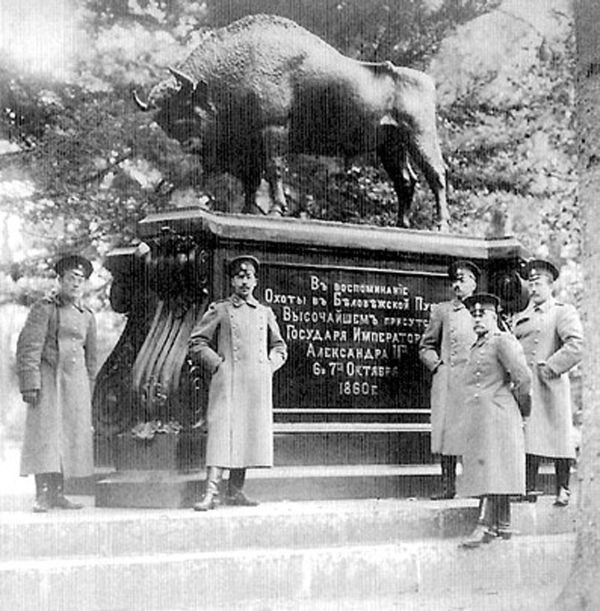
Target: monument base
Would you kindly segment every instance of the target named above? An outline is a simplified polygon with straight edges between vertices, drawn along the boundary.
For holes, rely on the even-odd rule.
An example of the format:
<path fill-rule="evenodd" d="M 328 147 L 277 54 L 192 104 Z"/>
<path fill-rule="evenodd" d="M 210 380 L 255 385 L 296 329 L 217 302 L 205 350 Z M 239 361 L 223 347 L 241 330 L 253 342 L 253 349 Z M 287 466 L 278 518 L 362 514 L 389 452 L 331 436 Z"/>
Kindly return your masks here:
<path fill-rule="evenodd" d="M 404 425 L 329 423 L 276 423 L 274 437 L 275 468 L 271 469 L 249 469 L 245 491 L 249 496 L 266 501 L 367 498 L 383 498 L 429 496 L 437 485 L 439 466 L 430 464 L 429 434 L 425 426 L 410 424 L 410 430 Z M 158 434 L 150 440 L 141 440 L 127 434 L 117 435 L 113 440 L 112 456 L 116 470 L 98 480 L 95 486 L 96 505 L 103 507 L 177 508 L 190 506 L 203 495 L 205 478 L 204 463 L 206 436 L 202 430 L 176 434 Z"/>
<path fill-rule="evenodd" d="M 428 432 L 400 427 L 336 423 L 304 424 L 276 423 L 274 437 L 275 467 L 271 469 L 248 469 L 245 493 L 258 501 L 294 501 L 375 498 L 427 498 L 440 491 L 440 466 L 431 462 Z M 203 496 L 206 476 L 204 464 L 206 436 L 202 430 L 176 434 L 157 434 L 152 440 L 141 440 L 125 434 L 116 436 L 112 443 L 113 462 L 116 470 L 109 473 L 104 469 L 96 479 L 84 482 L 93 488 L 97 507 L 174 508 L 190 507 Z M 553 495 L 553 465 L 543 465 L 540 474 L 540 488 Z M 72 479 L 67 486 L 68 493 L 78 493 Z M 411 462 L 399 464 L 402 458 Z M 317 425 L 320 431 L 311 431 Z"/>
<path fill-rule="evenodd" d="M 435 465 L 392 466 L 388 465 L 351 465 L 353 466 L 276 467 L 269 469 L 248 469 L 244 492 L 251 498 L 261 502 L 376 498 L 427 497 L 435 490 L 439 477 L 439 467 Z M 116 472 L 96 482 L 96 507 L 174 508 L 190 507 L 201 498 L 204 491 L 206 474 L 203 469 L 195 472 L 183 473 L 172 471 L 124 471 Z M 228 484 L 225 479 L 223 489 Z"/>
<path fill-rule="evenodd" d="M 260 502 L 272 502 L 382 498 L 429 498 L 440 486 L 440 465 L 408 465 L 400 466 L 378 465 L 355 465 L 351 466 L 290 467 L 275 467 L 271 469 L 249 469 L 245 489 L 248 497 Z M 95 492 L 97 507 L 144 508 L 183 508 L 190 507 L 203 496 L 206 475 L 204 469 L 190 473 L 181 473 L 170 471 L 125 471 L 113 473 L 97 482 Z M 540 473 L 540 489 L 552 496 L 554 478 L 551 466 L 545 464 Z"/>

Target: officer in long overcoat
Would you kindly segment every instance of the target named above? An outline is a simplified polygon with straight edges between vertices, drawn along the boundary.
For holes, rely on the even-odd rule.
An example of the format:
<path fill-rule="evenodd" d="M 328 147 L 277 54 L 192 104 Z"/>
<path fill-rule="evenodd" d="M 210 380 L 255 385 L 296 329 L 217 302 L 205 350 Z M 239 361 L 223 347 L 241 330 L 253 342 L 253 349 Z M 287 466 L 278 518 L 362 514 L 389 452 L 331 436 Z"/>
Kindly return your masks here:
<path fill-rule="evenodd" d="M 77 510 L 81 505 L 70 501 L 63 494 L 64 476 L 85 477 L 93 474 L 93 446 L 91 412 L 91 390 L 96 372 L 96 326 L 94 314 L 82 301 L 84 283 L 93 271 L 90 261 L 78 255 L 67 255 L 55 264 L 59 285 L 58 291 L 43 298 L 33 305 L 17 341 L 17 370 L 22 398 L 28 405 L 21 462 L 21 475 L 35 474 L 36 496 L 34 511 L 45 512 L 52 507 Z"/>
<path fill-rule="evenodd" d="M 475 340 L 471 316 L 462 301 L 474 293 L 480 273 L 479 267 L 467 260 L 459 260 L 448 266 L 448 274 L 451 280 L 454 297 L 451 301 L 443 302 L 432 307 L 429 323 L 420 341 L 419 352 L 420 359 L 433 374 L 431 393 L 431 452 L 441 454 L 442 486 L 441 494 L 433 496 L 432 499 L 448 499 L 455 497 L 455 484 L 457 456 L 461 455 L 464 447 L 463 420 L 464 405 L 462 399 L 463 371 L 471 345 Z"/>
<path fill-rule="evenodd" d="M 559 274 L 558 270 L 551 262 L 541 259 L 533 259 L 527 263 L 526 270 L 529 286 L 530 300 L 526 309 L 514 316 L 513 331 L 523 347 L 530 367 L 533 373 L 532 410 L 525 432 L 527 479 L 526 486 L 528 500 L 535 501 L 536 479 L 541 457 L 554 458 L 556 478 L 556 506 L 567 506 L 570 497 L 569 485 L 570 461 L 575 458 L 570 387 L 568 372 L 581 361 L 583 338 L 581 321 L 574 306 L 555 300 L 552 295 L 552 287 Z"/>
<path fill-rule="evenodd" d="M 269 467 L 273 465 L 272 375 L 285 363 L 287 350 L 272 309 L 258 302 L 252 293 L 257 284 L 258 260 L 250 255 L 234 258 L 230 265 L 230 275 L 233 294 L 228 298 L 211 304 L 191 333 L 189 347 L 191 360 L 200 361 L 211 374 L 207 412 L 207 424 L 208 434 L 206 456 L 208 472 L 206 492 L 203 499 L 193 507 L 197 511 L 211 510 L 220 503 L 219 487 L 224 469 L 230 469 L 230 475 L 226 503 L 236 505 L 255 505 L 242 492 L 247 467 Z"/>
<path fill-rule="evenodd" d="M 498 298 L 488 294 L 476 294 L 464 301 L 471 313 L 477 338 L 470 351 L 463 378 L 465 402 L 465 447 L 463 453 L 463 472 L 458 488 L 461 496 L 486 498 L 485 509 L 473 533 L 462 545 L 468 547 L 476 547 L 499 536 L 510 539 L 510 512 L 509 495 L 522 494 L 525 488 L 523 416 L 529 413 L 531 402 L 531 377 L 522 347 L 512 334 L 500 331 L 497 322 Z"/>

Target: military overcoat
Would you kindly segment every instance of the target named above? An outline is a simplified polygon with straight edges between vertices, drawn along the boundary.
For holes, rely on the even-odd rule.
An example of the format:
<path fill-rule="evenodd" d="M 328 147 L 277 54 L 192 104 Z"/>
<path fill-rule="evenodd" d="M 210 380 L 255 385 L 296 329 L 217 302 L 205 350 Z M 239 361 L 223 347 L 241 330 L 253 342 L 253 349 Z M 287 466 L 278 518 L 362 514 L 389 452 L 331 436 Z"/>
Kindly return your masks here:
<path fill-rule="evenodd" d="M 462 398 L 463 372 L 470 349 L 476 337 L 471 316 L 461 300 L 454 300 L 433 305 L 429 323 L 420 341 L 419 354 L 422 361 L 429 370 L 434 372 L 431 389 L 431 452 L 449 455 L 461 455 L 464 447 L 464 439 L 463 422 L 464 406 Z"/>
<path fill-rule="evenodd" d="M 83 305 L 63 302 L 59 295 L 51 295 L 35 303 L 32 307 L 17 342 L 17 371 L 21 391 L 39 389 L 39 401 L 34 407 L 28 404 L 21 464 L 21 475 L 62 471 L 65 476 L 85 477 L 93 473 L 93 442 L 91 412 L 91 390 L 96 372 L 96 324 L 93 312 Z"/>
<path fill-rule="evenodd" d="M 528 420 L 525 433 L 526 452 L 541 456 L 571 458 L 575 457 L 570 386 L 568 371 L 581 361 L 582 355 L 583 335 L 581 321 L 573 305 L 561 303 L 552 298 L 537 307 L 531 301 L 526 309 L 516 315 L 513 321 L 513 331 L 523 347 L 528 363 L 533 375 L 531 415 Z M 558 377 L 547 381 L 541 378 L 537 364 L 544 360 Z"/>
<path fill-rule="evenodd" d="M 458 493 L 463 496 L 478 496 L 490 494 L 523 494 L 525 487 L 525 460 L 523 423 L 517 401 L 529 395 L 531 388 L 531 374 L 527 366 L 522 347 L 510 333 L 488 333 L 476 341 L 471 350 L 464 372 L 464 388 L 466 421 L 465 432 L 465 449 L 463 453 L 463 472 L 457 483 Z"/>
<path fill-rule="evenodd" d="M 211 304 L 204 315 L 194 328 L 190 337 L 190 355 L 193 360 L 198 360 L 212 373 L 207 410 L 208 437 L 207 442 L 206 465 L 229 468 L 268 467 L 273 465 L 272 377 L 274 372 L 282 366 L 287 357 L 287 348 L 281 334 L 273 311 L 252 297 L 246 301 L 233 295 L 227 299 Z"/>

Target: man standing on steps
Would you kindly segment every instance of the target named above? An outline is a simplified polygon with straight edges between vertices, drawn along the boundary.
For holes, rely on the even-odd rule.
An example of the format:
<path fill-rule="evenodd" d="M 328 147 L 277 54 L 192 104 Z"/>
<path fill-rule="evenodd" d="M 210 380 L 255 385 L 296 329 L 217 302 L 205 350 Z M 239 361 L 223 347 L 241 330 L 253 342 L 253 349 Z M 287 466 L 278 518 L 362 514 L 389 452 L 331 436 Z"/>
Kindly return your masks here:
<path fill-rule="evenodd" d="M 189 348 L 192 360 L 201 362 L 211 374 L 207 415 L 208 434 L 206 455 L 207 475 L 206 491 L 202 500 L 193 506 L 196 511 L 212 510 L 221 503 L 220 486 L 224 469 L 229 469 L 229 483 L 225 503 L 231 505 L 257 505 L 242 492 L 247 467 L 272 467 L 273 461 L 272 375 L 286 362 L 287 350 L 272 309 L 258 302 L 253 293 L 256 286 L 259 263 L 256 258 L 247 255 L 234 258 L 230 264 L 229 273 L 233 294 L 228 298 L 211 304 L 191 333 Z"/>
<path fill-rule="evenodd" d="M 462 543 L 462 547 L 473 548 L 488 543 L 497 537 L 508 540 L 511 536 L 509 495 L 523 494 L 525 484 L 523 417 L 528 417 L 531 407 L 531 376 L 521 344 L 508 332 L 501 332 L 498 327 L 499 298 L 488 294 L 475 294 L 464 301 L 473 318 L 473 326 L 477 338 L 470 351 L 463 378 L 465 402 L 465 448 L 463 454 L 463 473 L 459 483 L 459 492 L 463 496 L 485 499 L 477 526 L 469 538 Z"/>
<path fill-rule="evenodd" d="M 433 496 L 434 500 L 454 498 L 457 457 L 463 452 L 463 416 L 464 408 L 462 396 L 463 384 L 463 371 L 471 346 L 476 339 L 471 317 L 463 302 L 468 297 L 475 292 L 480 274 L 479 267 L 467 260 L 459 260 L 448 266 L 448 274 L 451 280 L 454 296 L 452 300 L 438 304 L 432 308 L 429 324 L 420 341 L 419 355 L 423 363 L 433 374 L 431 393 L 431 453 L 441 454 L 442 486 L 441 494 Z"/>
<path fill-rule="evenodd" d="M 533 373 L 532 412 L 525 430 L 526 462 L 526 500 L 536 501 L 536 481 L 541 457 L 550 457 L 554 459 L 556 478 L 556 499 L 554 505 L 562 507 L 568 505 L 570 495 L 569 480 L 571 460 L 575 458 L 570 387 L 568 372 L 581 361 L 583 338 L 581 321 L 574 307 L 555 300 L 552 295 L 552 287 L 559 274 L 558 270 L 551 262 L 541 259 L 533 259 L 527 263 L 526 272 L 529 284 L 530 300 L 526 309 L 517 314 L 513 322 L 513 330 L 524 349 L 530 367 Z"/>
<path fill-rule="evenodd" d="M 85 477 L 93 474 L 93 449 L 91 411 L 91 388 L 96 372 L 96 324 L 93 312 L 82 303 L 84 284 L 94 270 L 90 261 L 80 255 L 67 255 L 55 264 L 59 284 L 58 291 L 43 298 L 33 305 L 17 343 L 17 370 L 23 401 L 28 404 L 21 464 L 21 475 L 35 474 L 36 488 L 35 512 L 46 512 L 51 508 L 80 509 L 83 505 L 69 501 L 63 494 L 64 476 Z"/>

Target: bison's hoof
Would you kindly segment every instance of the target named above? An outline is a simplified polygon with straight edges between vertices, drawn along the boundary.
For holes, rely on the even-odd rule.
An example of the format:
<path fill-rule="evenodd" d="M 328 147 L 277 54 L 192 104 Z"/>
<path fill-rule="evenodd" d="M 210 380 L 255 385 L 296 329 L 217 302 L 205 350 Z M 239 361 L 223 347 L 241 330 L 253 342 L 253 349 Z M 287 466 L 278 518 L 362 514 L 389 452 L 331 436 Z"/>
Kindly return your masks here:
<path fill-rule="evenodd" d="M 278 217 L 282 217 L 283 215 L 283 211 L 282 209 L 278 207 L 274 207 L 269 211 L 268 216 Z"/>

